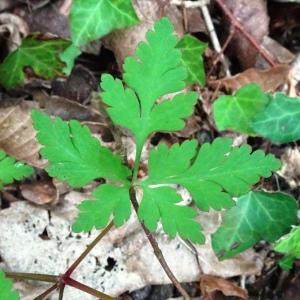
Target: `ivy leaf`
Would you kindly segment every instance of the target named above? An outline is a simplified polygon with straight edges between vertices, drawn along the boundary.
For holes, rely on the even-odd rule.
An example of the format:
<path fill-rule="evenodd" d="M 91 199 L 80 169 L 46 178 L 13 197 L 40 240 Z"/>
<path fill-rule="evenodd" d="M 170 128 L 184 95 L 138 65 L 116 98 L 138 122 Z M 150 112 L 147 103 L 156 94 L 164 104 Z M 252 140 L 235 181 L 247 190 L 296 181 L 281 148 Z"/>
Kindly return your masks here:
<path fill-rule="evenodd" d="M 263 151 L 259 150 L 252 152 L 251 147 L 247 145 L 239 147 L 232 147 L 233 140 L 227 138 L 218 138 L 211 144 L 205 144 L 197 151 L 197 143 L 195 140 L 187 141 L 180 145 L 175 143 L 170 149 L 165 144 L 161 144 L 154 150 L 150 151 L 148 178 L 141 184 L 144 186 L 150 186 L 158 184 L 179 184 L 187 189 L 191 194 L 198 207 L 206 212 L 211 208 L 218 210 L 225 208 L 229 208 L 234 205 L 232 197 L 242 195 L 248 192 L 253 184 L 257 183 L 261 176 L 266 177 L 270 176 L 271 172 L 280 168 L 280 161 L 276 159 L 273 155 L 265 155 Z"/>
<path fill-rule="evenodd" d="M 131 204 L 129 196 L 129 192 L 128 188 L 124 187 L 120 187 L 108 184 L 104 184 L 99 186 L 92 192 L 93 200 L 86 200 L 82 202 L 79 206 L 80 213 L 73 225 L 73 230 L 76 232 L 80 232 L 82 231 L 87 232 L 94 228 L 99 229 L 104 228 L 108 223 L 111 216 L 113 216 L 113 220 L 114 224 L 118 227 L 122 225 L 129 219 L 131 212 Z"/>
<path fill-rule="evenodd" d="M 273 242 L 285 233 L 289 231 L 291 225 L 297 223 L 297 203 L 293 197 L 280 193 L 255 192 L 251 192 L 237 199 L 236 206 L 225 212 L 224 220 L 221 226 L 212 236 L 212 245 L 215 252 L 219 259 L 223 260 L 232 257 L 241 252 L 249 248 L 261 240 L 265 240 L 269 242 Z"/>
<path fill-rule="evenodd" d="M 12 281 L 6 278 L 4 272 L 0 271 L 0 299 L 3 300 L 19 300 L 20 298 L 18 292 L 14 291 L 13 289 L 13 285 Z"/>
<path fill-rule="evenodd" d="M 296 260 L 295 257 L 287 255 L 280 259 L 278 263 L 281 268 L 286 271 L 291 270 L 293 267 L 294 261 Z"/>
<path fill-rule="evenodd" d="M 101 88 L 103 89 L 102 98 L 105 103 L 109 105 L 108 112 L 114 123 L 130 129 L 136 138 L 137 148 L 141 147 L 146 138 L 154 131 L 173 130 L 181 130 L 184 126 L 183 119 L 190 115 L 197 100 L 197 94 L 193 92 L 180 94 L 171 99 L 156 103 L 159 98 L 170 93 L 177 92 L 183 89 L 185 85 L 184 81 L 187 75 L 186 71 L 181 62 L 181 54 L 179 49 L 176 49 L 177 39 L 174 35 L 174 30 L 172 25 L 166 17 L 155 23 L 154 30 L 146 34 L 147 41 L 140 43 L 134 57 L 129 57 L 125 60 L 124 69 L 124 80 L 129 88 L 125 89 L 122 82 L 118 79 L 114 79 L 109 75 L 102 75 Z"/>
<path fill-rule="evenodd" d="M 286 143 L 298 140 L 300 139 L 300 127 L 299 123 L 300 115 L 300 98 L 293 98 L 289 97 L 282 93 L 277 93 L 270 99 L 268 106 L 264 110 L 257 114 L 252 124 L 253 130 L 258 134 L 264 137 L 269 139 L 274 142 L 282 143 Z"/>
<path fill-rule="evenodd" d="M 3 185 L 12 183 L 15 180 L 20 180 L 32 174 L 33 172 L 33 168 L 15 160 L 15 159 L 7 155 L 4 151 L 0 151 L 0 187 Z"/>
<path fill-rule="evenodd" d="M 179 194 L 173 189 L 168 187 L 152 188 L 144 187 L 143 192 L 143 198 L 138 213 L 139 218 L 151 232 L 156 230 L 158 221 L 161 220 L 164 230 L 171 238 L 175 237 L 177 233 L 184 239 L 189 239 L 193 242 L 198 243 L 204 243 L 205 238 L 201 231 L 201 225 L 195 221 L 194 218 L 197 214 L 195 210 L 189 207 L 178 205 L 182 200 Z"/>
<path fill-rule="evenodd" d="M 40 144 L 44 146 L 41 151 L 42 156 L 50 161 L 47 170 L 50 176 L 55 177 L 61 180 L 66 180 L 72 187 L 81 187 L 98 178 L 104 178 L 123 183 L 127 182 L 127 178 L 130 174 L 129 169 L 123 165 L 120 158 L 112 153 L 109 149 L 102 147 L 97 139 L 91 136 L 89 129 L 78 122 L 73 120 L 69 122 L 65 122 L 58 118 L 52 121 L 50 117 L 34 109 L 32 114 L 33 124 L 34 128 L 38 131 L 37 138 Z"/>
<path fill-rule="evenodd" d="M 279 262 L 280 266 L 284 269 L 291 269 L 292 266 L 295 259 L 300 259 L 300 227 L 298 226 L 293 228 L 290 233 L 287 234 L 282 237 L 275 243 L 274 248 L 275 251 L 286 254 L 286 256 Z"/>
<path fill-rule="evenodd" d="M 67 48 L 70 43 L 61 39 L 42 40 L 40 36 L 36 35 L 32 35 L 23 40 L 22 45 L 16 50 L 7 56 L 3 63 L 0 66 L 0 84 L 7 89 L 11 89 L 26 82 L 27 78 L 25 68 L 29 68 L 33 70 L 35 76 L 47 79 L 51 79 L 55 77 L 63 75 L 63 69 L 65 65 L 59 58 L 59 54 Z"/>
<path fill-rule="evenodd" d="M 187 85 L 195 84 L 199 84 L 203 86 L 205 85 L 205 72 L 203 59 L 202 55 L 203 55 L 206 48 L 207 48 L 207 44 L 200 41 L 196 38 L 188 34 L 187 34 L 177 43 L 177 48 L 181 50 L 182 54 L 182 64 L 186 67 L 188 74 L 186 81 Z"/>
<path fill-rule="evenodd" d="M 276 242 L 274 246 L 274 250 L 281 253 L 289 254 L 298 259 L 300 259 L 300 227 L 298 226 L 299 227 L 294 227 L 290 232 L 282 237 Z"/>
<path fill-rule="evenodd" d="M 63 52 L 60 55 L 60 59 L 64 62 L 66 66 L 64 67 L 63 71 L 65 75 L 69 76 L 71 73 L 75 63 L 75 59 L 81 54 L 81 50 L 73 44 L 72 44 Z"/>
<path fill-rule="evenodd" d="M 92 41 L 100 38 L 112 31 L 112 30 L 127 27 L 137 23 L 138 19 L 132 5 L 131 0 L 88 0 L 90 1 L 82 0 L 73 0 L 73 2 L 70 13 L 70 24 L 72 40 L 75 46 L 80 46 Z"/>
<path fill-rule="evenodd" d="M 219 97 L 213 104 L 213 112 L 215 121 L 218 129 L 221 130 L 231 129 L 243 133 L 251 135 L 255 135 L 256 133 L 252 127 L 252 122 L 255 116 L 265 108 L 269 101 L 268 97 L 263 91 L 259 85 L 255 84 L 247 84 L 240 88 L 233 96 L 227 95 Z"/>

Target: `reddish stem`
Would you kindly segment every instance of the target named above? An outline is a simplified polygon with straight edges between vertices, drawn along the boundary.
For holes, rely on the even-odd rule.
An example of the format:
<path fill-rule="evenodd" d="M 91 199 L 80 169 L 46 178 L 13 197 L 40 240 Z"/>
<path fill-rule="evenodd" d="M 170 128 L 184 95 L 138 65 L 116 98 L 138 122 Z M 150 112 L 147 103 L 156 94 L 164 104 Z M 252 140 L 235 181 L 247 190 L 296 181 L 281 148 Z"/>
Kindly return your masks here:
<path fill-rule="evenodd" d="M 97 244 L 107 233 L 112 227 L 113 226 L 113 222 L 110 222 L 107 227 L 105 227 L 99 235 L 93 240 L 91 244 L 89 244 L 85 251 L 80 255 L 77 259 L 68 269 L 64 274 L 65 277 L 70 277 L 71 275 L 82 261 L 90 252 Z"/>
<path fill-rule="evenodd" d="M 263 48 L 253 36 L 246 31 L 242 25 L 237 19 L 226 5 L 223 0 L 216 0 L 217 3 L 223 11 L 224 13 L 228 18 L 233 26 L 242 33 L 245 37 L 258 51 L 262 56 L 272 67 L 276 66 L 276 63 L 275 63 L 273 58 L 269 55 L 270 54 L 263 49 Z"/>

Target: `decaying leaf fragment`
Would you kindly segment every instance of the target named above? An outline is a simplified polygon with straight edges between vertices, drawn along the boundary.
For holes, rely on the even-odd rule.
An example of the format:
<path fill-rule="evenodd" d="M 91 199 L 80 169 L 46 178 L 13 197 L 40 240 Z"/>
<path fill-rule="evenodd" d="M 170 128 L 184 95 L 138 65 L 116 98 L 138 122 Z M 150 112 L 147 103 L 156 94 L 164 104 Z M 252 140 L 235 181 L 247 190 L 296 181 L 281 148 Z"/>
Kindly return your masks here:
<path fill-rule="evenodd" d="M 227 280 L 223 278 L 215 276 L 209 275 L 202 275 L 200 279 L 200 286 L 202 298 L 204 300 L 220 300 L 225 299 L 227 298 L 223 296 L 232 296 L 237 297 L 242 300 L 248 300 L 248 294 L 246 290 Z"/>
<path fill-rule="evenodd" d="M 243 26 L 245 31 L 249 33 L 254 38 L 257 40 L 258 44 L 261 44 L 263 39 L 268 33 L 269 18 L 267 12 L 266 1 L 262 0 L 254 0 L 250 1 L 246 0 L 223 0 L 224 4 L 230 9 L 232 13 L 235 17 Z M 232 53 L 238 60 L 241 66 L 245 69 L 252 67 L 255 65 L 256 60 L 258 53 L 257 49 L 252 46 L 242 33 L 236 30 L 236 31 L 230 44 L 230 46 Z M 230 24 L 230 30 L 234 30 L 234 25 Z"/>
<path fill-rule="evenodd" d="M 216 88 L 224 89 L 227 93 L 232 92 L 240 88 L 244 85 L 250 83 L 255 83 L 260 85 L 265 92 L 273 92 L 277 90 L 280 86 L 287 82 L 290 69 L 290 66 L 286 64 L 281 64 L 274 67 L 270 68 L 266 70 L 262 70 L 251 68 L 243 72 L 231 77 L 213 81 L 208 82 L 209 86 L 215 89 Z"/>
<path fill-rule="evenodd" d="M 0 107 L 0 148 L 4 150 L 8 154 L 14 157 L 18 160 L 22 160 L 29 164 L 37 167 L 41 167 L 45 165 L 45 160 L 39 159 L 39 153 L 40 145 L 36 142 L 35 137 L 35 131 L 32 126 L 31 115 L 31 111 L 33 107 L 31 103 L 23 101 L 18 104 L 13 105 L 6 107 Z"/>

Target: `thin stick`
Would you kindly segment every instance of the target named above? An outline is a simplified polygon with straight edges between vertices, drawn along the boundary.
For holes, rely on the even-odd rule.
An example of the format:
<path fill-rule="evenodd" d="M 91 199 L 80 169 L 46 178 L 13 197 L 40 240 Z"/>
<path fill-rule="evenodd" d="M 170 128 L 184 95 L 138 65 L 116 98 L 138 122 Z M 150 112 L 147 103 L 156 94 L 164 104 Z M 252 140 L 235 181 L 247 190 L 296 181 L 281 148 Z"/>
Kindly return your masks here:
<path fill-rule="evenodd" d="M 12 279 L 21 280 L 30 280 L 46 282 L 51 283 L 57 283 L 59 279 L 59 277 L 58 276 L 42 274 L 30 273 L 9 272 L 5 272 L 5 276 Z"/>
<path fill-rule="evenodd" d="M 97 244 L 107 233 L 113 226 L 113 222 L 110 222 L 102 231 L 92 242 L 93 243 L 89 244 L 85 251 L 81 254 L 75 262 L 70 266 L 66 272 L 65 271 L 64 277 L 70 277 L 70 276 L 82 261 L 90 252 Z"/>
<path fill-rule="evenodd" d="M 61 284 L 59 291 L 59 299 L 57 300 L 63 300 L 63 297 L 65 288 L 65 284 Z"/>
<path fill-rule="evenodd" d="M 186 300 L 190 300 L 190 297 L 175 276 L 168 265 L 159 247 L 157 242 L 154 237 L 149 230 L 145 227 L 143 223 L 141 221 L 141 225 L 153 249 L 155 255 L 164 270 L 171 281 Z M 131 186 L 130 193 L 130 198 L 133 206 L 137 214 L 139 207 L 139 205 L 136 198 L 135 189 Z"/>
<path fill-rule="evenodd" d="M 58 283 L 55 284 L 48 289 L 43 293 L 32 300 L 44 300 L 44 298 L 50 294 L 58 287 Z"/>
<path fill-rule="evenodd" d="M 103 300 L 116 300 L 116 298 L 114 298 L 101 292 L 94 289 L 79 282 L 71 278 L 66 278 L 64 281 L 64 283 L 75 288 L 94 296 Z"/>
<path fill-rule="evenodd" d="M 223 11 L 224 13 L 230 21 L 233 26 L 243 34 L 248 41 L 252 44 L 267 62 L 273 67 L 276 65 L 273 58 L 264 49 L 253 36 L 246 31 L 242 25 L 233 14 L 226 5 L 223 0 L 215 0 L 220 7 Z"/>
<path fill-rule="evenodd" d="M 220 57 L 225 69 L 226 76 L 231 76 L 231 75 L 227 62 L 223 53 L 221 47 L 218 37 L 216 33 L 215 28 L 210 15 L 207 5 L 203 5 L 205 6 L 201 6 L 201 11 L 208 31 L 214 48 Z"/>
<path fill-rule="evenodd" d="M 207 6 L 208 5 L 210 1 L 208 0 L 187 1 L 181 0 L 171 0 L 171 4 L 179 6 L 183 6 L 185 8 L 200 8 L 204 19 L 207 30 L 210 36 L 211 41 L 215 51 L 217 52 L 224 66 L 224 71 L 225 69 L 226 76 L 231 76 L 231 75 L 228 64 L 222 51 L 221 47 L 215 28 Z"/>
<path fill-rule="evenodd" d="M 208 72 L 207 73 L 207 78 L 209 78 L 216 65 L 219 61 L 221 58 L 222 60 L 221 54 L 223 54 L 227 48 L 234 35 L 235 31 L 235 27 L 232 28 L 234 29 L 230 31 L 230 33 L 222 47 L 222 48 L 220 53 L 217 53 L 217 55 L 213 62 L 212 66 Z"/>

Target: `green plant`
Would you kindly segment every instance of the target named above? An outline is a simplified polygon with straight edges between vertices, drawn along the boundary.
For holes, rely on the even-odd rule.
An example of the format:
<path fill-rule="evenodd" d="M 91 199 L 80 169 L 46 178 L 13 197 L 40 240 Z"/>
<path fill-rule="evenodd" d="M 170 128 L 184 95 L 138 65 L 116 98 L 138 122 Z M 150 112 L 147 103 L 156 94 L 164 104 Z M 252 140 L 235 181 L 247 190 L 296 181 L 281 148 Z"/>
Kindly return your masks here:
<path fill-rule="evenodd" d="M 11 274 L 11 277 L 44 280 L 55 283 L 42 295 L 44 296 L 56 288 L 60 289 L 60 299 L 62 299 L 65 285 L 70 285 L 108 300 L 112 298 L 74 281 L 70 276 L 81 261 L 112 226 L 121 226 L 131 216 L 131 206 L 133 206 L 158 259 L 169 277 L 187 300 L 189 297 L 168 267 L 152 234 L 160 221 L 165 232 L 172 238 L 177 235 L 196 243 L 203 243 L 205 239 L 200 224 L 195 218 L 198 214 L 198 210 L 226 210 L 224 224 L 213 236 L 212 246 L 220 258 L 228 258 L 250 247 L 262 238 L 272 242 L 288 231 L 290 226 L 296 223 L 297 206 L 293 198 L 280 193 L 250 192 L 252 185 L 258 183 L 261 177 L 268 177 L 282 165 L 273 155 L 265 155 L 262 150 L 253 151 L 249 145 L 233 147 L 233 141 L 228 138 L 218 138 L 212 142 L 199 146 L 196 140 L 190 140 L 168 147 L 162 143 L 150 151 L 148 165 L 148 177 L 140 179 L 138 175 L 143 148 L 152 134 L 159 131 L 175 131 L 183 129 L 185 124 L 184 120 L 191 115 L 198 98 L 197 93 L 181 91 L 191 82 L 187 79 L 190 74 L 182 60 L 182 54 L 171 23 L 166 17 L 155 23 L 154 30 L 147 33 L 146 40 L 139 45 L 134 56 L 126 58 L 124 65 L 123 81 L 105 73 L 101 78 L 102 100 L 107 106 L 107 112 L 114 123 L 129 130 L 135 139 L 136 147 L 136 156 L 133 168 L 126 166 L 124 158 L 104 147 L 90 132 L 88 128 L 75 121 L 65 122 L 58 118 L 54 119 L 35 109 L 32 114 L 33 124 L 37 132 L 37 139 L 43 147 L 40 154 L 50 162 L 47 168 L 49 175 L 67 182 L 74 187 L 81 187 L 96 179 L 105 178 L 105 183 L 100 185 L 93 191 L 91 199 L 83 201 L 79 206 L 79 214 L 73 225 L 73 230 L 77 232 L 88 231 L 94 228 L 105 229 L 72 266 L 62 276 Z M 190 192 L 194 201 L 194 206 L 181 205 L 181 197 L 175 189 L 178 184 Z M 136 194 L 139 189 L 142 193 L 142 200 L 138 202 Z M 262 218 L 267 226 L 260 226 Z M 284 210 L 286 218 L 280 217 Z"/>
<path fill-rule="evenodd" d="M 75 60 L 81 53 L 81 47 L 106 35 L 114 30 L 129 27 L 138 23 L 138 19 L 134 10 L 131 0 L 118 1 L 100 0 L 92 0 L 88 1 L 78 0 L 73 0 L 69 18 L 69 25 L 71 33 L 71 42 L 60 38 L 50 38 L 45 35 L 36 33 L 30 35 L 23 40 L 19 48 L 8 55 L 0 66 L 0 83 L 4 88 L 8 90 L 26 83 L 34 76 L 46 79 L 51 79 L 70 74 L 73 68 Z M 182 62 L 186 67 L 188 74 L 186 81 L 189 84 L 205 84 L 205 74 L 202 55 L 208 45 L 187 34 L 178 42 L 177 47 L 182 53 Z M 27 72 L 30 67 L 31 72 Z"/>
<path fill-rule="evenodd" d="M 3 151 L 0 150 L 0 189 L 2 189 L 4 185 L 10 184 L 15 180 L 20 180 L 26 177 L 32 175 L 33 171 L 32 167 L 26 165 L 21 162 L 16 161 L 15 159 L 9 156 Z M 12 290 L 12 283 L 9 279 L 5 278 L 5 274 L 0 270 L 0 299 L 7 300 L 18 300 L 19 296 L 18 293 Z"/>
<path fill-rule="evenodd" d="M 292 98 L 280 92 L 272 94 L 263 92 L 259 85 L 255 84 L 248 84 L 243 86 L 233 95 L 225 95 L 218 98 L 213 105 L 213 112 L 215 121 L 218 129 L 221 130 L 229 129 L 254 136 L 259 135 L 277 143 L 285 143 L 295 141 L 300 139 L 300 130 L 298 121 L 300 114 L 300 98 L 296 97 Z"/>
<path fill-rule="evenodd" d="M 6 58 L 0 66 L 0 84 L 7 89 L 10 89 L 25 83 L 27 80 L 26 68 L 31 68 L 35 75 L 45 79 L 49 79 L 63 75 L 64 63 L 59 58 L 60 53 L 68 47 L 70 43 L 67 41 L 60 39 L 48 39 L 41 35 L 34 34 L 24 39 L 20 47 L 9 55 Z"/>
<path fill-rule="evenodd" d="M 5 300 L 19 300 L 19 294 L 15 291 L 12 290 L 13 285 L 11 280 L 10 280 L 6 278 L 4 273 L 0 271 L 0 299 Z"/>
<path fill-rule="evenodd" d="M 296 259 L 300 259 L 300 227 L 295 225 L 289 233 L 283 236 L 277 241 L 275 242 L 274 246 L 274 250 L 281 253 L 285 254 L 285 255 L 279 262 L 279 264 L 283 269 L 288 270 L 292 268 L 293 264 Z"/>
<path fill-rule="evenodd" d="M 300 98 L 296 97 L 293 98 L 279 92 L 272 94 L 263 92 L 261 88 L 256 84 L 248 84 L 243 86 L 233 95 L 225 95 L 218 98 L 213 105 L 213 112 L 216 125 L 219 130 L 224 130 L 229 129 L 253 136 L 258 135 L 277 143 L 286 143 L 296 141 L 300 139 L 300 130 L 298 121 L 300 114 Z M 246 201 L 247 195 L 238 201 L 237 206 L 225 213 L 225 221 L 221 228 L 213 235 L 212 242 L 214 249 L 220 258 L 232 257 L 242 247 L 248 243 L 253 244 L 260 239 L 259 235 L 263 233 L 264 239 L 273 242 L 278 239 L 274 245 L 274 250 L 286 255 L 279 261 L 279 265 L 284 269 L 291 269 L 293 265 L 294 260 L 299 259 L 300 232 L 298 227 L 293 228 L 290 233 L 283 236 L 279 233 L 283 228 L 276 232 L 276 226 L 270 224 L 269 234 L 258 228 L 262 228 L 266 226 L 266 221 L 273 223 L 272 220 L 279 224 L 279 217 L 283 223 L 286 218 L 294 218 L 294 222 L 288 222 L 285 224 L 298 224 L 295 215 L 292 216 L 286 212 L 274 217 L 269 212 L 277 213 L 270 208 L 265 210 L 269 215 L 263 218 L 264 225 L 263 227 L 260 220 L 254 220 L 251 205 L 257 207 L 258 212 L 261 210 L 259 205 L 254 205 L 255 201 L 251 201 L 249 206 Z M 226 235 L 232 236 L 231 240 L 225 240 Z M 235 219 L 237 213 L 240 215 L 238 223 Z M 286 205 L 292 205 L 292 201 L 285 201 Z M 263 206 L 268 205 L 272 205 L 272 202 L 266 202 Z M 243 199 L 244 206 L 238 203 Z M 260 195 L 256 200 L 263 199 Z M 278 197 L 272 197 L 273 202 Z M 245 217 L 248 222 L 242 222 Z M 233 249 L 229 248 L 234 245 Z"/>
<path fill-rule="evenodd" d="M 0 188 L 2 189 L 3 185 L 6 185 L 11 183 L 15 180 L 20 180 L 26 177 L 31 175 L 33 172 L 33 168 L 22 163 L 7 155 L 4 151 L 0 150 Z"/>
<path fill-rule="evenodd" d="M 160 251 L 151 233 L 156 230 L 158 222 L 162 223 L 164 231 L 172 238 L 178 235 L 197 243 L 203 243 L 204 239 L 200 225 L 195 219 L 197 212 L 196 208 L 178 205 L 182 199 L 173 186 L 181 185 L 191 193 L 196 207 L 206 211 L 212 208 L 216 210 L 227 209 L 236 206 L 233 197 L 239 197 L 250 191 L 252 185 L 258 182 L 261 176 L 267 177 L 280 167 L 280 162 L 271 155 L 266 155 L 260 150 L 252 152 L 250 146 L 233 147 L 231 138 L 218 138 L 211 144 L 203 144 L 200 149 L 196 140 L 185 141 L 181 144 L 174 144 L 170 149 L 163 144 L 150 151 L 147 178 L 141 180 L 137 177 L 141 158 L 142 150 L 151 134 L 158 131 L 172 131 L 181 130 L 184 126 L 184 119 L 191 115 L 197 100 L 197 94 L 193 92 L 182 92 L 188 74 L 182 63 L 180 50 L 175 47 L 179 43 L 173 33 L 173 28 L 168 19 L 164 18 L 155 24 L 154 30 L 147 33 L 147 41 L 140 44 L 134 56 L 125 59 L 123 81 L 106 74 L 101 77 L 102 100 L 107 106 L 107 112 L 114 123 L 130 130 L 136 141 L 136 157 L 133 169 L 125 165 L 122 158 L 101 145 L 99 141 L 91 135 L 87 127 L 82 126 L 77 121 L 63 122 L 59 117 L 54 120 L 39 111 L 34 111 L 32 117 L 38 140 L 43 146 L 41 153 L 49 162 L 47 170 L 50 175 L 66 181 L 73 187 L 81 187 L 98 178 L 104 178 L 106 182 L 95 189 L 90 200 L 83 201 L 79 207 L 79 214 L 72 228 L 77 232 L 105 228 L 111 218 L 116 226 L 121 226 L 131 215 L 131 202 L 157 255 Z M 271 240 L 277 239 L 278 235 L 287 232 L 290 225 L 295 223 L 297 207 L 293 199 L 282 195 L 262 193 L 258 198 L 252 210 L 270 211 L 274 212 L 274 219 L 284 208 L 290 216 L 285 222 L 274 225 L 270 219 L 270 226 L 274 226 L 274 230 L 262 231 L 249 241 L 239 240 L 239 247 L 235 254 L 251 246 L 257 241 L 264 238 Z M 158 255 L 160 261 L 169 276 L 186 297 L 185 293 L 163 259 Z M 140 205 L 135 197 L 137 189 L 142 190 L 143 195 Z M 230 251 L 234 245 L 229 244 L 222 251 Z M 274 202 L 263 202 L 271 198 Z M 177 93 L 174 97 L 169 93 Z M 166 97 L 162 102 L 160 97 Z M 247 197 L 258 195 L 254 193 Z M 232 239 L 233 244 L 237 242 Z"/>

